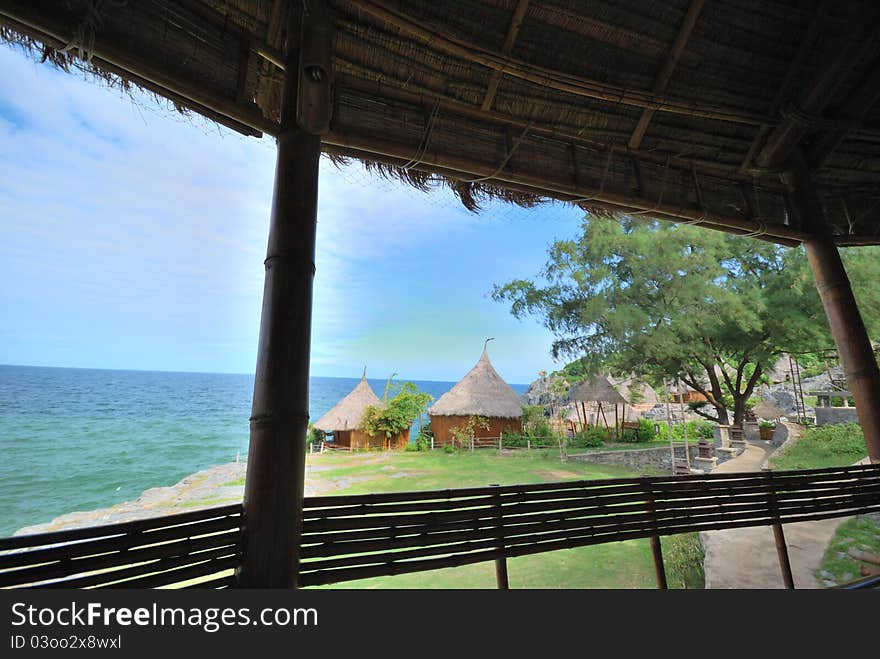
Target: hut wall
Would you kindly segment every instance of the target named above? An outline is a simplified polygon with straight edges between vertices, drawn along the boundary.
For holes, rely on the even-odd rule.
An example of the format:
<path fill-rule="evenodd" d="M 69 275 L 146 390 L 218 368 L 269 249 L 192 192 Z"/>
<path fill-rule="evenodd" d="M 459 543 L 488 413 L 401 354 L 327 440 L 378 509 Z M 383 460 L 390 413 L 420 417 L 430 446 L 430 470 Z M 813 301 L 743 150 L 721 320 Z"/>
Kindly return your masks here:
<path fill-rule="evenodd" d="M 454 437 L 450 428 L 466 426 L 470 417 L 462 415 L 450 416 L 429 416 L 436 446 L 451 444 Z M 488 429 L 479 428 L 475 433 L 475 437 L 498 437 L 505 430 L 517 432 L 522 432 L 522 418 L 508 418 L 490 417 Z"/>
<path fill-rule="evenodd" d="M 335 431 L 334 436 L 335 443 L 338 447 L 345 448 L 349 448 L 353 450 L 364 450 L 368 449 L 379 450 L 404 450 L 409 440 L 410 429 L 408 428 L 387 440 L 383 435 L 377 435 L 372 437 L 362 430 L 357 430 Z"/>

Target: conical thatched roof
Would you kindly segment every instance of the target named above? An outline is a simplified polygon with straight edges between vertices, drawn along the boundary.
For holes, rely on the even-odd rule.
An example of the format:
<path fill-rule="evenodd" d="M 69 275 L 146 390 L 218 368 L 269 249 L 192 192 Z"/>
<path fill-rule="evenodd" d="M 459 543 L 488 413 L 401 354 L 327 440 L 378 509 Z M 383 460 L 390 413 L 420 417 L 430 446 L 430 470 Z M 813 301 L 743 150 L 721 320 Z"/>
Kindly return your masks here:
<path fill-rule="evenodd" d="M 326 432 L 360 429 L 363 413 L 366 407 L 371 406 L 383 407 L 383 403 L 374 392 L 368 383 L 364 374 L 360 381 L 354 389 L 316 422 L 314 426 Z"/>
<path fill-rule="evenodd" d="M 651 385 L 644 381 L 634 377 L 628 377 L 620 380 L 612 379 L 611 383 L 626 401 L 628 405 L 641 404 L 649 405 L 654 405 L 660 402 L 659 397 Z M 641 400 L 637 403 L 633 402 L 635 392 L 641 395 Z"/>
<path fill-rule="evenodd" d="M 477 415 L 492 418 L 520 418 L 522 414 L 522 402 L 520 396 L 500 377 L 491 364 L 486 349 L 472 370 L 468 373 L 448 392 L 439 398 L 429 410 L 431 416 L 464 416 Z"/>
<path fill-rule="evenodd" d="M 587 380 L 572 387 L 568 397 L 573 401 L 596 402 L 610 403 L 614 404 L 621 403 L 626 403 L 625 398 L 614 388 L 606 377 L 600 375 L 596 375 Z"/>
<path fill-rule="evenodd" d="M 767 401 L 761 401 L 752 410 L 756 418 L 767 420 L 774 420 L 786 415 L 786 412 L 777 406 Z"/>

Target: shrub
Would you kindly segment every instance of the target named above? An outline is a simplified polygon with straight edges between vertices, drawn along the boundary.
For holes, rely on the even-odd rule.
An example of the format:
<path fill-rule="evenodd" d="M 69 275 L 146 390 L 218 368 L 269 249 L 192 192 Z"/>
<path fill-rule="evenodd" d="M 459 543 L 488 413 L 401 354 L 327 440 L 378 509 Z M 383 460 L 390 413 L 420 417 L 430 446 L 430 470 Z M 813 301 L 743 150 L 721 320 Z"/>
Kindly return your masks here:
<path fill-rule="evenodd" d="M 600 447 L 603 443 L 611 440 L 612 436 L 611 430 L 603 427 L 593 426 L 588 426 L 586 430 L 582 430 L 575 434 L 570 442 L 572 446 L 588 448 L 595 448 Z"/>
<path fill-rule="evenodd" d="M 453 446 L 446 444 L 443 449 L 445 453 L 450 454 L 455 453 L 455 449 Z"/>
<path fill-rule="evenodd" d="M 707 420 L 691 420 L 686 423 L 687 429 L 687 435 L 689 440 L 699 438 L 712 439 L 714 435 L 714 428 L 716 424 Z M 683 430 L 681 422 L 673 423 L 672 438 L 679 440 L 683 439 Z M 668 425 L 664 422 L 659 423 L 659 434 L 657 435 L 660 439 L 668 441 L 669 437 Z"/>

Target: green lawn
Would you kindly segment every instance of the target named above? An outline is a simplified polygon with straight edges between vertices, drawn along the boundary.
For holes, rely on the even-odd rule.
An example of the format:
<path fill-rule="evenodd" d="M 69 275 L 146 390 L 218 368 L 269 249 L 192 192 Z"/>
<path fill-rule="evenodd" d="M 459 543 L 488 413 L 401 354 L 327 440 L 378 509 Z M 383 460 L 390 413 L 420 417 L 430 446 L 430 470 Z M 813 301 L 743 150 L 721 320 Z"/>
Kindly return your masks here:
<path fill-rule="evenodd" d="M 771 467 L 778 470 L 808 469 L 851 465 L 866 457 L 867 453 L 863 435 L 859 424 L 837 424 L 806 429 L 803 437 L 796 443 L 772 458 Z"/>
<path fill-rule="evenodd" d="M 823 572 L 830 574 L 830 580 L 838 584 L 846 583 L 861 578 L 859 570 L 860 562 L 849 556 L 848 551 L 851 547 L 874 554 L 880 554 L 880 526 L 875 519 L 865 515 L 859 515 L 848 520 L 839 526 L 827 549 L 821 565 L 819 576 L 820 580 L 829 579 Z"/>
<path fill-rule="evenodd" d="M 503 455 L 486 450 L 448 454 L 441 451 L 418 453 L 329 453 L 309 456 L 308 482 L 322 494 L 350 494 L 485 486 L 494 483 L 509 484 L 635 476 L 640 474 L 627 468 L 559 460 L 558 453 L 537 451 Z M 508 561 L 510 588 L 656 588 L 653 564 L 648 540 L 634 540 L 514 558 Z M 398 588 L 402 589 L 495 588 L 494 562 L 433 571 L 361 580 L 331 585 L 326 588 Z M 695 534 L 673 538 L 664 538 L 662 542 L 670 587 L 702 588 L 701 551 Z"/>
<path fill-rule="evenodd" d="M 631 469 L 609 465 L 594 465 L 571 460 L 562 463 L 556 450 L 537 450 L 499 455 L 494 450 L 482 449 L 473 452 L 463 451 L 452 453 L 441 451 L 389 453 L 367 452 L 354 453 L 338 452 L 308 455 L 307 486 L 321 494 L 353 494 L 474 487 L 569 480 L 616 478 L 641 475 Z"/>

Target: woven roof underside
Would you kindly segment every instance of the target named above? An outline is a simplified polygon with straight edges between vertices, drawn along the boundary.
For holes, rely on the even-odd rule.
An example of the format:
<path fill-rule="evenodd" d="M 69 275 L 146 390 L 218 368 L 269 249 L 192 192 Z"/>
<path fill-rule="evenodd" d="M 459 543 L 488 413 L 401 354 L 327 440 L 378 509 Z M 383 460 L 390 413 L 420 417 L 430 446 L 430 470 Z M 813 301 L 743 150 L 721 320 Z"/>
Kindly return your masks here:
<path fill-rule="evenodd" d="M 807 235 L 789 199 L 787 170 L 794 154 L 801 154 L 813 176 L 821 209 L 841 244 L 880 244 L 880 20 L 880 3 L 780 0 L 701 1 L 579 0 L 328 0 L 333 28 L 333 117 L 322 148 L 335 159 L 356 158 L 379 165 L 382 172 L 426 189 L 437 183 L 449 184 L 471 209 L 487 196 L 528 205 L 547 199 L 567 200 L 594 211 L 635 212 L 793 244 Z M 289 7 L 303 6 L 286 0 L 68 0 L 0 0 L 1 37 L 29 45 L 59 64 L 87 66 L 104 75 L 117 75 L 248 135 L 277 132 L 283 72 L 278 65 Z"/>

